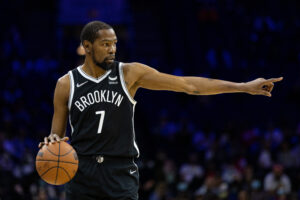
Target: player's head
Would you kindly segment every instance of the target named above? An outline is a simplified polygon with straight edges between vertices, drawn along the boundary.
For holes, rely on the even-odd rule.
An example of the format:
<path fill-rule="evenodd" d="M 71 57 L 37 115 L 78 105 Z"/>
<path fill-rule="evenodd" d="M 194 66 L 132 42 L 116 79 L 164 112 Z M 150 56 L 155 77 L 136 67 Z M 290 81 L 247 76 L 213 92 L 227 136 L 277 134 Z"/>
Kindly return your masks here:
<path fill-rule="evenodd" d="M 102 68 L 106 70 L 110 69 L 111 65 L 113 62 L 115 58 L 117 38 L 113 29 L 111 26 L 103 22 L 99 21 L 92 21 L 84 26 L 84 28 L 82 29 L 80 37 L 83 48 L 84 46 L 86 56 L 91 58 L 95 65 Z"/>

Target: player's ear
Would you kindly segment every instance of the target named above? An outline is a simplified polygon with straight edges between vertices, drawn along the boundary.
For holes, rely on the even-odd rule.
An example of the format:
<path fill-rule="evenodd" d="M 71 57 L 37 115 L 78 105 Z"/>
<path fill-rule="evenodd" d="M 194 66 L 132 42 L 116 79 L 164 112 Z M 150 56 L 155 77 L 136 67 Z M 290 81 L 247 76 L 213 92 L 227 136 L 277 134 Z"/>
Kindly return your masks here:
<path fill-rule="evenodd" d="M 83 41 L 83 46 L 86 52 L 86 53 L 90 53 L 91 51 L 92 46 L 91 42 L 90 42 L 86 40 Z"/>

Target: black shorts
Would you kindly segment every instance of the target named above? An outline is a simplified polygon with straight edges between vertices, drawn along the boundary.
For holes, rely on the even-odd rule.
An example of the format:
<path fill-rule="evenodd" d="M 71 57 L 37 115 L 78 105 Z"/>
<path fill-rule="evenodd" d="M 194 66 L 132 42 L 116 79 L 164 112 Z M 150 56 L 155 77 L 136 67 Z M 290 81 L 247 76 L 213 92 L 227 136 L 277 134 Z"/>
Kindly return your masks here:
<path fill-rule="evenodd" d="M 138 198 L 139 174 L 137 165 L 134 162 L 134 158 L 123 158 L 92 156 L 79 156 L 79 167 L 77 172 L 74 178 L 70 182 L 65 185 L 66 195 L 66 200 L 137 200 Z"/>

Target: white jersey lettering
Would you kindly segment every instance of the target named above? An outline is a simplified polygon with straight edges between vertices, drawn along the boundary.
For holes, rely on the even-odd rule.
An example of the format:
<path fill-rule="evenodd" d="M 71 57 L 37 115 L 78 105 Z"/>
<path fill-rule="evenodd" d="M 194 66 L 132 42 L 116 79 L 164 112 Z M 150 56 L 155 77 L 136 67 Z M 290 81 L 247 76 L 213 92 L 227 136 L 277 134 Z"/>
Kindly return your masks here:
<path fill-rule="evenodd" d="M 90 104 L 94 104 L 95 102 L 94 97 L 92 93 L 88 93 L 87 97 Z"/>
<path fill-rule="evenodd" d="M 107 90 L 96 90 L 94 91 L 89 93 L 85 95 L 80 97 L 79 100 L 75 101 L 75 103 L 74 103 L 76 106 L 81 112 L 85 110 L 85 108 L 86 108 L 95 104 L 96 103 L 110 103 L 116 105 L 118 108 L 121 104 L 123 99 L 123 95 L 119 94 L 118 92 Z"/>
<path fill-rule="evenodd" d="M 117 105 L 119 107 L 123 99 L 123 96 L 119 94 L 117 100 L 116 98 L 115 105 Z"/>
<path fill-rule="evenodd" d="M 101 102 L 106 102 L 106 100 L 104 95 L 105 95 L 106 90 L 101 90 Z"/>
<path fill-rule="evenodd" d="M 90 105 L 87 101 L 86 97 L 85 96 L 81 96 L 83 97 L 80 97 L 81 102 L 83 103 L 84 107 L 86 107 Z"/>
<path fill-rule="evenodd" d="M 97 91 L 94 91 L 94 98 L 96 103 L 99 103 L 100 101 L 100 95 L 99 91 L 95 90 Z"/>
<path fill-rule="evenodd" d="M 118 93 L 113 91 L 112 92 L 112 101 L 110 102 L 114 102 L 114 100 L 116 96 Z"/>
<path fill-rule="evenodd" d="M 74 103 L 78 109 L 82 112 L 85 108 L 79 101 L 77 101 Z"/>
<path fill-rule="evenodd" d="M 107 102 L 111 103 L 111 101 L 109 101 L 109 97 L 110 91 L 108 91 L 107 94 L 107 99 L 106 97 Z"/>

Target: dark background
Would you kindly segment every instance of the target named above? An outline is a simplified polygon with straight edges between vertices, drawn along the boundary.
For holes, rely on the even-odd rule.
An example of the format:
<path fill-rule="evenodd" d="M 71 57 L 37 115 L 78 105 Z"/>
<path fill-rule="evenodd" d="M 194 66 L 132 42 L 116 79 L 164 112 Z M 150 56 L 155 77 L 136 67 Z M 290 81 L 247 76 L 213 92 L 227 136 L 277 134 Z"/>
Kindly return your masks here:
<path fill-rule="evenodd" d="M 0 199 L 64 199 L 63 187 L 51 186 L 40 180 L 35 171 L 34 162 L 38 144 L 45 136 L 49 135 L 53 110 L 53 93 L 57 79 L 83 62 L 83 57 L 78 55 L 76 50 L 80 42 L 79 35 L 83 26 L 90 21 L 99 20 L 107 22 L 115 29 L 118 39 L 117 60 L 124 62 L 142 62 L 162 72 L 178 75 L 199 76 L 239 82 L 245 82 L 259 77 L 270 78 L 283 76 L 285 80 L 275 85 L 272 98 L 242 94 L 230 94 L 210 96 L 193 96 L 177 93 L 161 91 L 138 90 L 135 98 L 138 102 L 135 115 L 135 123 L 138 145 L 142 154 L 137 161 L 140 171 L 140 199 L 158 200 L 213 199 L 300 199 L 300 194 L 300 160 L 299 156 L 300 150 L 300 48 L 299 41 L 300 29 L 299 3 L 295 0 L 259 0 L 249 1 L 227 0 L 146 1 L 134 0 L 63 0 L 59 1 L 17 0 L 1 0 L 0 5 L 1 28 L 0 35 L 0 96 Z M 291 192 L 283 193 L 279 190 L 272 192 L 265 191 L 264 184 L 265 177 L 272 172 L 273 164 L 280 164 L 291 183 Z"/>

